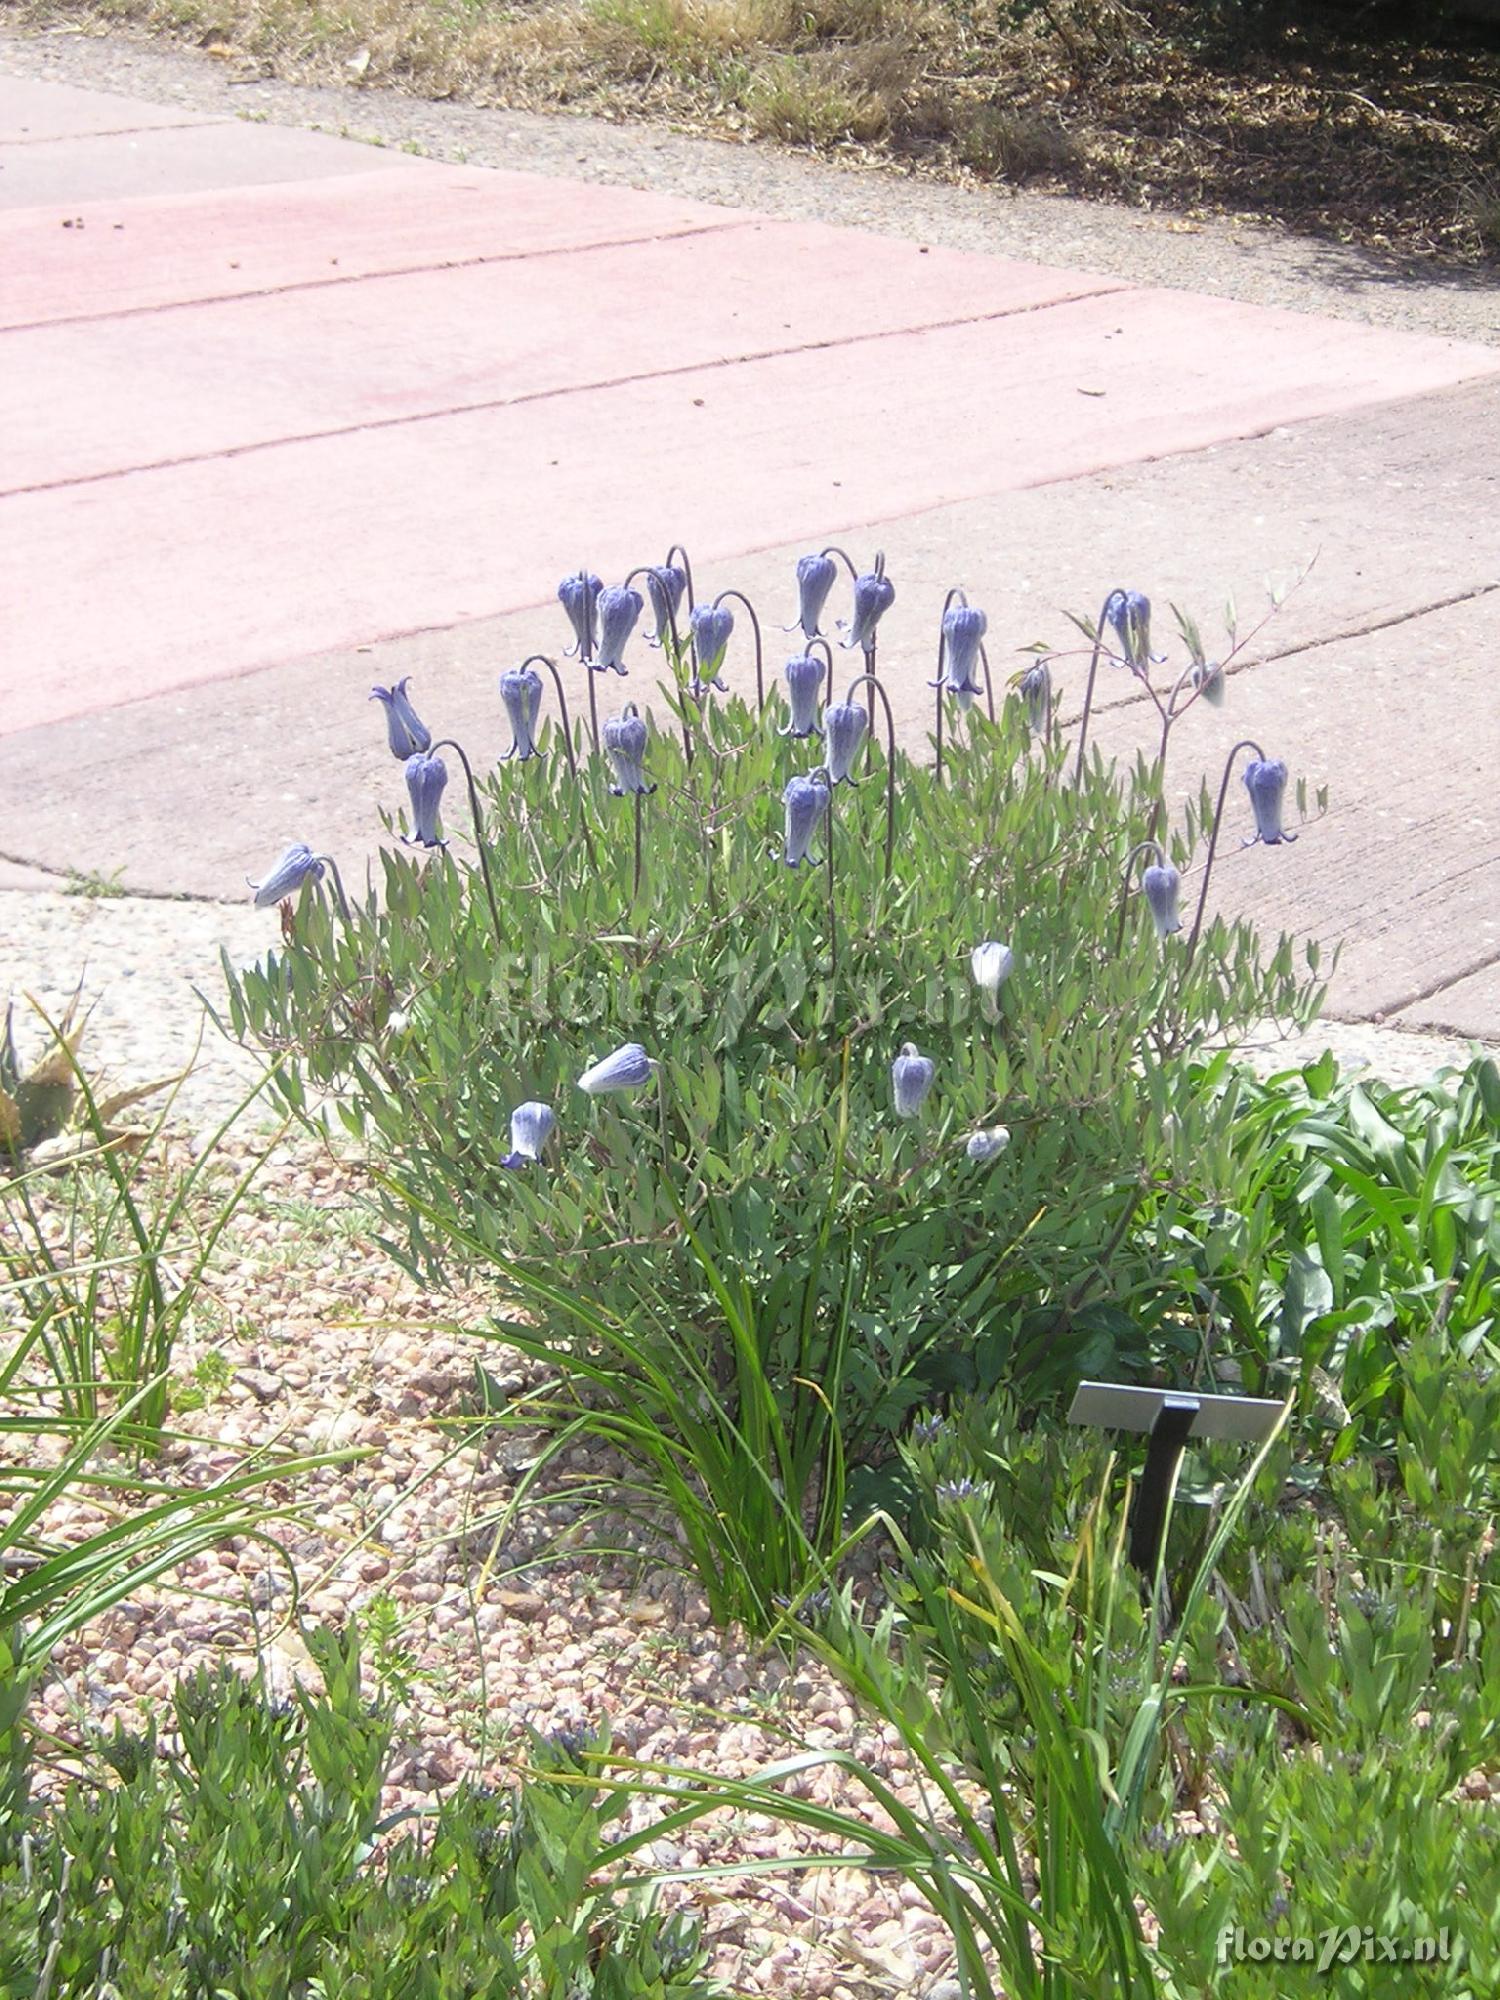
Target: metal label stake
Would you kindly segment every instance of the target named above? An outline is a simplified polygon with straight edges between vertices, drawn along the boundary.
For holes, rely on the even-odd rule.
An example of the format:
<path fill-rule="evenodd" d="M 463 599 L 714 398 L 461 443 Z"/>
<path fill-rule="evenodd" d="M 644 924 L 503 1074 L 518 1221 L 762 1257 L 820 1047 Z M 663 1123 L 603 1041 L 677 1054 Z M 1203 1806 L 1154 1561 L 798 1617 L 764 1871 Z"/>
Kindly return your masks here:
<path fill-rule="evenodd" d="M 1258 1444 L 1271 1434 L 1282 1414 L 1283 1404 L 1265 1399 L 1171 1391 L 1128 1385 L 1085 1381 L 1079 1385 L 1068 1414 L 1069 1422 L 1148 1434 L 1150 1443 L 1131 1514 L 1129 1558 L 1145 1575 L 1155 1574 L 1169 1502 L 1184 1449 L 1191 1439 L 1215 1438 Z"/>

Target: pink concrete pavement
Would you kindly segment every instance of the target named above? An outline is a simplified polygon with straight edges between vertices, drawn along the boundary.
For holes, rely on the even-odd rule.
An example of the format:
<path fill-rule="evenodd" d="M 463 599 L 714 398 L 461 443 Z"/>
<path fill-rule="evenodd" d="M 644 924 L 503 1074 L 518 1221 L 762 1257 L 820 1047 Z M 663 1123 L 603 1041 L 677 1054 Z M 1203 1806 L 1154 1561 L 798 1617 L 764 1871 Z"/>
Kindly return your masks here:
<path fill-rule="evenodd" d="M 1495 425 L 1498 351 L 902 243 L 652 195 L 406 160 L 302 132 L 189 119 L 120 100 L 0 78 L 0 593 L 7 624 L 0 708 L 0 853 L 59 866 L 127 866 L 141 886 L 235 892 L 245 850 L 265 841 L 262 797 L 295 743 L 362 743 L 368 723 L 352 690 L 406 634 L 425 632 L 452 658 L 556 641 L 555 577 L 584 558 L 610 576 L 686 537 L 697 560 L 758 591 L 809 541 L 885 542 L 901 580 L 890 643 L 925 660 L 943 591 L 958 573 L 990 603 L 992 627 L 1043 611 L 1006 602 L 1018 574 L 1061 567 L 1055 602 L 1090 598 L 1153 524 L 1149 575 L 1158 598 L 1175 593 L 1178 546 L 1191 550 L 1199 592 L 1264 540 L 1285 567 L 1310 552 L 1294 519 L 1325 482 L 1338 486 L 1334 549 L 1279 631 L 1316 650 L 1345 642 L 1375 601 L 1392 624 L 1500 588 L 1484 451 L 1463 448 Z M 1484 909 L 1500 839 L 1479 798 L 1481 867 L 1456 852 L 1476 817 L 1459 799 L 1424 859 L 1434 925 L 1461 911 L 1466 937 L 1404 938 L 1398 964 L 1382 946 L 1348 990 L 1354 1012 L 1404 1005 L 1435 977 L 1465 992 L 1465 1020 L 1500 1028 Z M 1413 410 L 1414 490 L 1353 440 L 1362 413 Z M 114 781 L 112 746 L 192 749 L 196 786 L 179 787 L 172 758 L 143 796 Z M 1330 906 L 1304 865 L 1288 892 L 1302 929 L 1376 922 L 1357 895 Z M 1356 674 L 1340 671 L 1306 729 L 1368 722 Z M 899 703 L 908 739 L 920 740 L 925 701 L 915 667 Z M 1433 660 L 1465 659 L 1463 611 L 1428 647 Z M 1307 436 L 1318 449 L 1288 474 L 1277 440 Z M 315 688 L 338 685 L 337 720 L 317 715 Z M 1388 729 L 1367 747 L 1381 770 L 1392 756 Z M 1381 508 L 1410 511 L 1405 570 L 1399 524 Z"/>

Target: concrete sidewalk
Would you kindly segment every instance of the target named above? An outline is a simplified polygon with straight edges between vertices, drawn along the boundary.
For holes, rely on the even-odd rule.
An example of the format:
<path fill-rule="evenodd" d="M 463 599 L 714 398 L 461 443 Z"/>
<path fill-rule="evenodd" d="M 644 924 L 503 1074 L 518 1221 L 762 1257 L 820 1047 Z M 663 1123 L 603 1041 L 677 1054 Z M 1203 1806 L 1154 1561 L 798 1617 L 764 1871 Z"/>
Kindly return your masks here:
<path fill-rule="evenodd" d="M 1060 606 L 1091 613 L 1116 581 L 1197 610 L 1208 636 L 1230 590 L 1250 625 L 1263 578 L 1317 565 L 1235 672 L 1228 706 L 1183 725 L 1176 776 L 1184 786 L 1246 733 L 1332 795 L 1333 812 L 1297 844 L 1225 873 L 1236 908 L 1345 946 L 1333 1011 L 1500 1039 L 1500 739 L 1490 661 L 1500 597 L 1500 348 L 1408 334 L 637 192 L 403 158 L 301 130 L 234 123 L 53 84 L 0 80 L 0 602 L 7 610 L 0 734 L 0 854 L 55 870 L 114 871 L 147 892 L 234 897 L 284 840 L 307 837 L 357 861 L 400 785 L 365 697 L 370 683 L 411 672 L 421 712 L 488 759 L 505 746 L 494 677 L 523 653 L 563 644 L 555 581 L 584 560 L 610 580 L 686 541 L 703 591 L 744 588 L 769 625 L 792 616 L 792 563 L 810 545 L 883 546 L 898 590 L 880 655 L 908 742 L 922 741 L 939 610 L 952 582 L 987 609 L 997 672 L 1034 638 L 1070 643 Z M 1110 680 L 1099 740 L 1124 751 L 1146 738 L 1141 704 Z"/>

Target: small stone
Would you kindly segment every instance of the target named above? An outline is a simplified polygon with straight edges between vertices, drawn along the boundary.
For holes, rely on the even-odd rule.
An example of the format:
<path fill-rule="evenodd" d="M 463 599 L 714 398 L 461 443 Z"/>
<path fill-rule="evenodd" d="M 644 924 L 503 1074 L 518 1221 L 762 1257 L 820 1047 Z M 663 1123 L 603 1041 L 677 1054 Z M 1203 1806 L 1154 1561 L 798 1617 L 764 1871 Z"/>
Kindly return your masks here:
<path fill-rule="evenodd" d="M 265 1405 L 282 1396 L 285 1392 L 281 1378 L 270 1371 L 254 1368 L 245 1368 L 237 1371 L 236 1380 L 246 1387 L 260 1404 Z"/>

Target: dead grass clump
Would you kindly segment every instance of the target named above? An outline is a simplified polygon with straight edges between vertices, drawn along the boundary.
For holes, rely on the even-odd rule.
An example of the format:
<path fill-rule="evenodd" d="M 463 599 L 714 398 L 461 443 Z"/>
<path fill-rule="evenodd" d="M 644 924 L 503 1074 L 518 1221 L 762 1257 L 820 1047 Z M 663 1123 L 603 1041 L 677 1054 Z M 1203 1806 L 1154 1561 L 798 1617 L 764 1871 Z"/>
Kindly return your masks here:
<path fill-rule="evenodd" d="M 987 178 L 1019 182 L 1039 177 L 1064 175 L 1078 163 L 1078 146 L 1059 121 L 1044 114 L 982 101 L 959 106 L 952 120 L 954 147 L 962 164 Z"/>
<path fill-rule="evenodd" d="M 795 145 L 826 146 L 851 142 L 870 144 L 885 138 L 893 123 L 893 93 L 860 78 L 857 68 L 836 52 L 781 57 L 764 66 L 752 80 L 745 96 L 745 109 L 755 134 Z"/>

